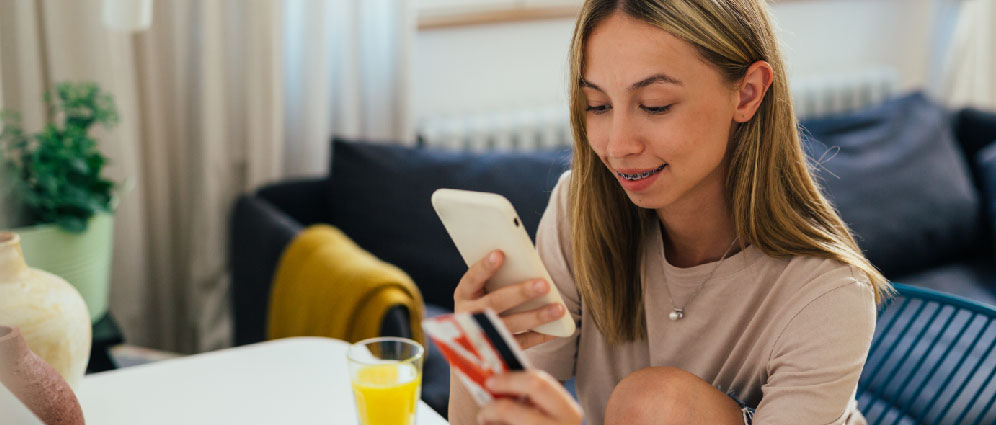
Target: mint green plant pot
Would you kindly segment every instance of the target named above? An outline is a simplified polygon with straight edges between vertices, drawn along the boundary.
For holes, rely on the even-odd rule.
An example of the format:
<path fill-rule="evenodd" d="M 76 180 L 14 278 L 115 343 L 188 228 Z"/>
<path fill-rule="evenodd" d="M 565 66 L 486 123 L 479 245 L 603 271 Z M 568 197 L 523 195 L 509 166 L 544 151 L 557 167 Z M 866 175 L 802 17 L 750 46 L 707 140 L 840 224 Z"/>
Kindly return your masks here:
<path fill-rule="evenodd" d="M 84 233 L 73 233 L 67 232 L 53 224 L 31 226 L 11 230 L 20 236 L 21 248 L 28 266 L 52 273 L 66 280 L 80 292 L 89 310 L 91 323 L 95 322 L 106 314 L 108 307 L 111 262 L 113 249 L 113 215 L 105 213 L 98 213 L 91 219 Z"/>

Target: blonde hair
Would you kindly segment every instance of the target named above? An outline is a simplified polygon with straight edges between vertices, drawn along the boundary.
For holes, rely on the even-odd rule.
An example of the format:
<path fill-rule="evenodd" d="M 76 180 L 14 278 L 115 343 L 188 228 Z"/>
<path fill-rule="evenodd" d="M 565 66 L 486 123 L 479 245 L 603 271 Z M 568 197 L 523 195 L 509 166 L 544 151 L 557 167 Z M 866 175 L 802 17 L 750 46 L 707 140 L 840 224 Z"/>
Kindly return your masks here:
<path fill-rule="evenodd" d="M 569 191 L 570 220 L 573 244 L 574 273 L 578 290 L 597 327 L 611 344 L 643 339 L 647 333 L 638 258 L 642 258 L 640 238 L 656 220 L 653 210 L 636 207 L 588 144 L 585 128 L 586 100 L 581 90 L 586 39 L 598 24 L 617 11 L 655 26 L 693 45 L 702 57 L 716 68 L 731 86 L 741 80 L 754 62 L 765 60 L 773 70 L 773 81 L 754 116 L 734 131 L 728 151 L 729 165 L 725 189 L 741 246 L 751 244 L 771 257 L 812 256 L 836 260 L 854 267 L 866 274 L 874 288 L 876 304 L 895 293 L 886 278 L 865 258 L 846 225 L 815 184 L 802 149 L 784 66 L 764 0 L 587 0 L 580 11 L 570 49 L 570 112 L 574 138 L 574 153 Z"/>

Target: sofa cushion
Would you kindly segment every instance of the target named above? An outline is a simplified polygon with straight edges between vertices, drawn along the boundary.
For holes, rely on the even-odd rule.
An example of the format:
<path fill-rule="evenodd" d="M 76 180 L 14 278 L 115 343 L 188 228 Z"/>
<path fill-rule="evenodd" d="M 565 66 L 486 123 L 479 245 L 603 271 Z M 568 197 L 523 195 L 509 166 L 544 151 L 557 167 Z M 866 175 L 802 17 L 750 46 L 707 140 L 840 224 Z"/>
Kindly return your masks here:
<path fill-rule="evenodd" d="M 419 287 L 426 302 L 452 309 L 453 290 L 467 268 L 431 206 L 430 197 L 434 190 L 444 187 L 497 193 L 506 196 L 516 209 L 528 233 L 533 236 L 557 179 L 569 164 L 569 152 L 564 150 L 529 153 L 469 153 L 341 140 L 333 140 L 332 163 L 328 197 L 330 222 L 340 228 L 358 244 L 384 261 L 396 265 L 410 275 Z"/>
<path fill-rule="evenodd" d="M 976 155 L 976 168 L 980 179 L 981 193 L 987 226 L 985 226 L 990 232 L 990 239 L 991 245 L 996 246 L 996 208 L 996 141 L 993 141 Z"/>
<path fill-rule="evenodd" d="M 929 100 L 921 93 L 913 93 L 851 114 L 803 122 L 804 145 L 811 158 L 823 161 L 814 166 L 814 172 L 825 193 L 851 228 L 868 258 L 890 278 L 921 270 L 960 256 L 978 246 L 979 200 L 971 181 L 966 161 L 955 142 L 947 110 Z"/>

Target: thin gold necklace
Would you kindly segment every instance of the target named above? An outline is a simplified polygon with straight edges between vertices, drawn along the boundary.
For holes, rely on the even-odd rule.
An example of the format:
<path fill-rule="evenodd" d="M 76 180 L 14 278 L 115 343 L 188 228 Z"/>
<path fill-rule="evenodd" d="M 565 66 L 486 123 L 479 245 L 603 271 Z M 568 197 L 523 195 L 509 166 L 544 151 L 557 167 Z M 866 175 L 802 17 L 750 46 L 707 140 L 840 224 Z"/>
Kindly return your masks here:
<path fill-rule="evenodd" d="M 673 310 L 668 316 L 670 320 L 675 321 L 682 319 L 685 315 L 684 311 L 684 307 L 677 307 L 674 303 L 674 299 L 670 292 L 667 280 L 667 273 L 664 266 L 666 260 L 663 249 L 663 236 L 662 241 L 658 246 L 661 259 L 661 267 L 665 283 L 665 288 L 670 302 L 672 306 Z M 736 236 L 726 251 L 721 258 L 713 268 L 707 277 L 697 288 L 685 304 L 686 307 L 704 286 L 713 276 L 718 268 L 727 257 L 738 239 Z"/>

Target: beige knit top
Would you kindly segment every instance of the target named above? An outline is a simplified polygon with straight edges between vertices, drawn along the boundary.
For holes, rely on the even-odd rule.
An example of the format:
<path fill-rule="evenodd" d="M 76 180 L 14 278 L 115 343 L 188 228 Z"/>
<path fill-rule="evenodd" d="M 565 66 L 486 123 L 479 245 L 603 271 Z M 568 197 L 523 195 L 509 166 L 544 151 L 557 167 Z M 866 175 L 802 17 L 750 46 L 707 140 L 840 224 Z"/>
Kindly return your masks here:
<path fill-rule="evenodd" d="M 749 406 L 756 408 L 753 424 L 865 424 L 854 398 L 857 383 L 873 336 L 876 314 L 873 291 L 864 273 L 840 262 L 810 257 L 774 258 L 751 246 L 727 258 L 690 304 L 684 303 L 714 269 L 716 262 L 683 269 L 670 265 L 661 253 L 662 236 L 655 225 L 641 237 L 645 243 L 642 269 L 648 339 L 615 346 L 608 345 L 586 311 L 573 280 L 570 235 L 566 207 L 569 171 L 559 180 L 538 228 L 535 245 L 579 328 L 573 336 L 554 340 L 525 351 L 533 365 L 564 381 L 575 376 L 577 392 L 587 425 L 601 425 L 607 400 L 616 384 L 630 373 L 651 366 L 670 366 L 689 371 L 725 392 L 732 392 Z M 672 310 L 665 287 L 666 281 L 679 306 L 684 306 L 685 318 L 674 322 L 667 317 Z"/>

